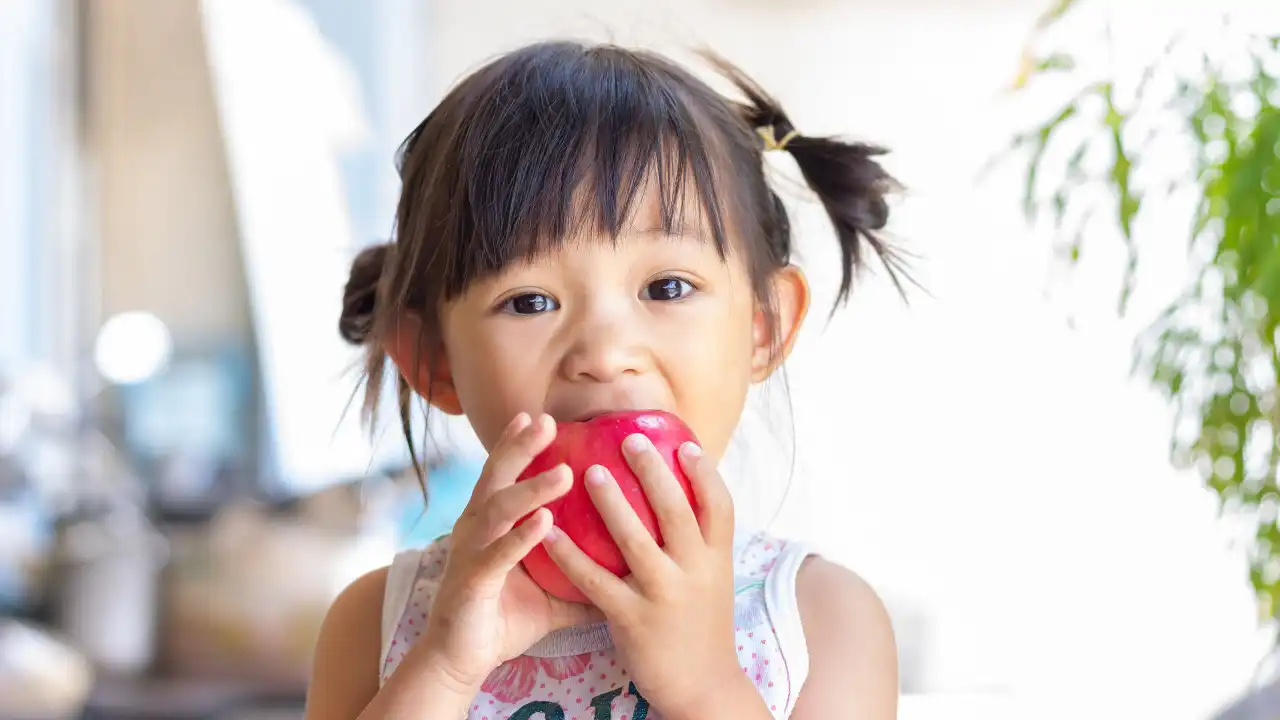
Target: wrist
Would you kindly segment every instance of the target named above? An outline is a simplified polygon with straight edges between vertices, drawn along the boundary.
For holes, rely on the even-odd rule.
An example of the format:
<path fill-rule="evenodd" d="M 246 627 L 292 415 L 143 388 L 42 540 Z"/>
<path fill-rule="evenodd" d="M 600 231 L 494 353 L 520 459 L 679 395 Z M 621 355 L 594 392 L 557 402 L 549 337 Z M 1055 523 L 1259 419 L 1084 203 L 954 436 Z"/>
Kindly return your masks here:
<path fill-rule="evenodd" d="M 469 703 L 479 691 L 484 679 L 483 675 L 477 678 L 470 674 L 459 671 L 447 658 L 445 653 L 430 646 L 424 646 L 421 653 L 411 660 L 412 672 L 424 681 L 434 686 L 438 691 L 463 698 Z"/>
<path fill-rule="evenodd" d="M 478 691 L 479 684 L 472 686 L 455 675 L 440 657 L 425 651 L 410 655 L 392 675 L 360 717 L 381 720 L 453 720 L 466 717 Z"/>
<path fill-rule="evenodd" d="M 718 720 L 722 718 L 738 720 L 772 720 L 772 716 L 758 690 L 741 668 L 735 661 L 732 666 L 717 673 L 710 673 L 700 676 L 703 690 L 699 695 L 670 708 L 662 706 L 663 717 L 667 720 Z"/>

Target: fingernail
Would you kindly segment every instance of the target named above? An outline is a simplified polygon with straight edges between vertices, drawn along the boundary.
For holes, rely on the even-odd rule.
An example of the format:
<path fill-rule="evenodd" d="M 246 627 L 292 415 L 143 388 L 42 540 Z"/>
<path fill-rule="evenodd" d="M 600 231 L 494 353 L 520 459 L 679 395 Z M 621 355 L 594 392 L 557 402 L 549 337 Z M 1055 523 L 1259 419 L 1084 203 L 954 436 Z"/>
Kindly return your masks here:
<path fill-rule="evenodd" d="M 511 429 L 515 431 L 521 430 L 530 422 L 530 418 L 528 414 L 524 412 L 519 412 L 513 419 L 511 423 Z"/>
<path fill-rule="evenodd" d="M 684 442 L 680 448 L 681 452 L 689 459 L 698 459 L 702 454 L 702 450 L 695 442 Z"/>
<path fill-rule="evenodd" d="M 601 466 L 597 465 L 593 465 L 586 470 L 585 477 L 586 482 L 595 485 L 601 485 L 607 480 L 607 471 Z"/>
<path fill-rule="evenodd" d="M 648 439 L 643 434 L 636 433 L 628 436 L 624 441 L 624 448 L 631 452 L 641 452 L 645 450 L 649 444 Z"/>
<path fill-rule="evenodd" d="M 548 530 L 544 537 L 544 541 L 549 543 L 557 540 L 562 536 L 562 532 L 556 525 L 552 525 Z"/>

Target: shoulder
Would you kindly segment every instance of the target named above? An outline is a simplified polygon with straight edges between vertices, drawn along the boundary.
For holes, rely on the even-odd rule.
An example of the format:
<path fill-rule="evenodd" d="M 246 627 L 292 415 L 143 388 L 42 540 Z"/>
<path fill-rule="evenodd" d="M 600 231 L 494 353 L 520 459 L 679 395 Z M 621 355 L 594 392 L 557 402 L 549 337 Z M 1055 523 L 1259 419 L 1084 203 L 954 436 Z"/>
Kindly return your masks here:
<path fill-rule="evenodd" d="M 325 631 L 342 631 L 353 627 L 380 629 L 383 599 L 391 566 L 384 566 L 363 575 L 351 583 L 340 593 L 331 606 L 322 625 L 322 636 Z M 374 638 L 379 635 L 375 631 Z"/>
<path fill-rule="evenodd" d="M 799 572 L 797 580 L 797 598 L 807 625 L 812 617 L 815 624 L 834 626 L 857 625 L 869 630 L 882 623 L 888 631 L 888 614 L 877 593 L 863 578 L 845 567 L 815 555 L 810 555 L 805 561 Z"/>
<path fill-rule="evenodd" d="M 307 700 L 307 718 L 314 720 L 356 717 L 378 691 L 381 648 L 381 630 L 383 603 L 389 566 L 365 574 L 350 584 L 338 596 L 326 614 L 317 642 Z"/>
<path fill-rule="evenodd" d="M 849 708 L 847 715 L 862 718 L 895 718 L 898 687 L 896 646 L 889 614 L 873 587 L 855 573 L 833 562 L 812 555 L 803 564 L 797 578 L 797 600 L 810 657 L 809 677 L 797 701 L 795 718 L 830 718 L 837 708 Z"/>

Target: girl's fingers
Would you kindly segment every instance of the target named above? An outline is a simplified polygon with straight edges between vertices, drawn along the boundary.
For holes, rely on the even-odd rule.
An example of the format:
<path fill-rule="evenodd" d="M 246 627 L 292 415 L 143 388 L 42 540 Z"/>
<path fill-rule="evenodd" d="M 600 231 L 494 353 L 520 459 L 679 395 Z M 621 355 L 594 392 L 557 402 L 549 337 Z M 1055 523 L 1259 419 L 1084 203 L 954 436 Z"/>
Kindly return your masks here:
<path fill-rule="evenodd" d="M 490 487 L 493 492 L 513 484 L 533 459 L 547 447 L 554 440 L 556 433 L 556 424 L 549 415 L 543 414 L 531 422 L 529 426 L 513 438 L 507 447 L 491 456 L 490 477 Z"/>
<path fill-rule="evenodd" d="M 690 499 L 650 440 L 642 434 L 636 433 L 627 437 L 623 444 L 624 455 L 640 482 L 647 499 L 655 514 L 666 548 L 677 557 L 683 549 L 697 547 L 702 538 L 697 519 L 691 507 Z"/>
<path fill-rule="evenodd" d="M 718 547 L 732 546 L 735 520 L 732 496 L 712 461 L 704 456 L 700 448 L 692 443 L 684 443 L 679 450 L 678 457 L 694 492 L 697 508 L 697 518 L 703 538 L 707 544 Z"/>
<path fill-rule="evenodd" d="M 479 558 L 479 569 L 486 580 L 501 580 L 536 546 L 543 540 L 552 524 L 551 512 L 545 508 L 539 508 L 524 522 L 496 540 L 483 550 Z"/>
<path fill-rule="evenodd" d="M 549 502 L 565 494 L 573 485 L 572 470 L 566 465 L 562 464 L 536 476 L 497 491 L 485 501 L 481 515 L 480 537 L 476 539 L 483 545 L 505 535 L 522 518 Z"/>
<path fill-rule="evenodd" d="M 552 559 L 570 581 L 586 596 L 591 603 L 607 616 L 612 616 L 622 611 L 636 592 L 624 581 L 602 567 L 584 553 L 560 528 L 552 527 L 546 534 L 543 544 Z"/>
<path fill-rule="evenodd" d="M 611 474 L 603 466 L 593 465 L 584 474 L 584 483 L 593 503 L 636 580 L 644 584 L 649 584 L 656 579 L 655 572 L 664 568 L 671 562 L 651 535 Z"/>
<path fill-rule="evenodd" d="M 473 494 L 473 500 L 485 498 L 503 488 L 512 485 L 532 460 L 550 444 L 556 433 L 555 423 L 547 414 L 531 420 L 527 414 L 521 412 L 508 429 L 512 433 L 497 443 L 490 455 Z"/>
<path fill-rule="evenodd" d="M 485 464 L 473 490 L 471 501 L 475 502 L 486 497 L 490 491 L 491 466 L 495 461 L 495 457 L 509 445 L 513 439 L 528 428 L 532 421 L 528 413 L 520 412 L 511 421 L 497 440 Z"/>

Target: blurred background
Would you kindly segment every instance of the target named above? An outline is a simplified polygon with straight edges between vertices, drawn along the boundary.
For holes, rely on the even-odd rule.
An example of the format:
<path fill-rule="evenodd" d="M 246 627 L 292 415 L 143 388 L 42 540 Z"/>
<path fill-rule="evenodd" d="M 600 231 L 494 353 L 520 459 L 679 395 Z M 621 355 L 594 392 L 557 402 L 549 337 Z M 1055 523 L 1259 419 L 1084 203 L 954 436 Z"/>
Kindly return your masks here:
<path fill-rule="evenodd" d="M 365 0 L 0 0 L 0 718 L 298 718 L 317 625 L 337 592 L 358 575 L 449 530 L 484 457 L 464 422 L 436 422 L 427 449 L 431 503 L 425 508 L 395 421 L 385 417 L 372 437 L 360 427 L 355 354 L 335 330 L 348 263 L 361 246 L 389 238 L 398 186 L 393 150 L 459 77 L 494 55 L 532 40 L 567 36 L 659 48 L 685 61 L 709 45 L 776 93 L 804 134 L 843 134 L 891 147 L 888 166 L 908 187 L 890 226 L 914 254 L 919 290 L 904 305 L 881 273 L 864 278 L 848 311 L 807 326 L 782 382 L 760 389 L 725 465 L 745 522 L 813 542 L 877 587 L 893 614 L 901 658 L 902 718 L 1273 718 L 1280 710 L 1272 652 L 1280 579 L 1275 388 L 1280 375 L 1272 297 L 1280 303 L 1280 138 L 1276 2 L 800 0 L 787 4 L 744 0 Z M 785 157 L 773 159 L 820 308 L 834 297 L 840 276 L 828 225 Z"/>

